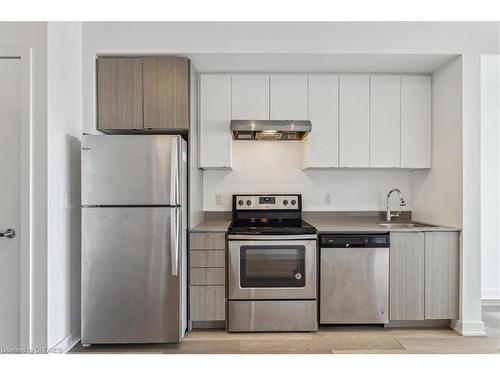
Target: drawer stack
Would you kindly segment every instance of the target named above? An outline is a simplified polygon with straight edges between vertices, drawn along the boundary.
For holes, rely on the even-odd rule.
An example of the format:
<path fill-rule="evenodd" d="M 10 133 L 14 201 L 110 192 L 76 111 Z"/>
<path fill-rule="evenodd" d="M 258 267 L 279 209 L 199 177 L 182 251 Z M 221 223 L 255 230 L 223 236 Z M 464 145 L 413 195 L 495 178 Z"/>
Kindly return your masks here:
<path fill-rule="evenodd" d="M 226 265 L 226 247 L 225 232 L 192 232 L 190 235 L 189 273 L 190 303 L 190 312 L 189 319 L 192 325 L 193 322 L 204 322 L 225 321 L 225 297 Z"/>

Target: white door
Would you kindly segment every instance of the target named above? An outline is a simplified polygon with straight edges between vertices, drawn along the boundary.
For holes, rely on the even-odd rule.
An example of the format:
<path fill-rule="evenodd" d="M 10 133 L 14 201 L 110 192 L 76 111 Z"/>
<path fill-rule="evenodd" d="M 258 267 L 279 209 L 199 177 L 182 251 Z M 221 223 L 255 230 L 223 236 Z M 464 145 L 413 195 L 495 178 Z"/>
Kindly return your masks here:
<path fill-rule="evenodd" d="M 199 85 L 200 107 L 200 154 L 199 167 L 207 169 L 232 169 L 232 139 L 230 130 L 231 114 L 231 76 L 226 74 L 205 74 L 200 76 Z"/>
<path fill-rule="evenodd" d="M 304 153 L 303 168 L 327 168 L 338 167 L 338 75 L 311 75 L 309 78 L 309 118 L 312 123 L 312 132 L 304 139 Z"/>
<path fill-rule="evenodd" d="M 236 75 L 232 75 L 232 83 L 231 87 L 232 93 L 232 119 L 241 120 L 269 120 L 269 76 L 257 74 L 240 74 Z"/>
<path fill-rule="evenodd" d="M 431 93 L 431 77 L 427 76 L 401 76 L 401 168 L 431 168 L 431 134 L 432 130 Z"/>
<path fill-rule="evenodd" d="M 21 60 L 14 58 L 0 58 L 0 234 L 0 294 L 0 347 L 5 350 L 19 348 L 21 344 L 21 296 L 21 289 L 20 285 L 21 277 L 21 253 L 19 229 L 20 225 L 20 192 L 21 188 L 20 183 L 21 117 Z M 9 235 L 9 229 L 17 232 L 15 236 Z"/>
<path fill-rule="evenodd" d="M 345 75 L 340 77 L 340 88 L 339 109 L 340 113 L 339 117 L 340 137 L 340 167 L 355 167 L 364 168 L 369 167 L 369 111 L 370 107 L 369 98 L 369 75 Z"/>
<path fill-rule="evenodd" d="M 401 79 L 399 75 L 372 75 L 370 78 L 370 167 L 383 168 L 400 168 L 400 129 L 401 125 L 400 116 L 400 81 Z"/>
<path fill-rule="evenodd" d="M 286 74 L 282 75 L 271 75 L 270 80 L 270 120 L 308 120 L 308 76 L 296 74 Z"/>

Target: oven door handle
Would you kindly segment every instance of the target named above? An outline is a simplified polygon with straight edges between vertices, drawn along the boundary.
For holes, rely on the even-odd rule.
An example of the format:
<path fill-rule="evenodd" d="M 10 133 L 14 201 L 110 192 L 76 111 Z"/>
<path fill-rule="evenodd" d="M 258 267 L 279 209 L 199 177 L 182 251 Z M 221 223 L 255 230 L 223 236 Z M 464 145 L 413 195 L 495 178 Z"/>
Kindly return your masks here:
<path fill-rule="evenodd" d="M 228 240 L 280 240 L 284 241 L 303 240 L 317 240 L 317 234 L 293 235 L 248 235 L 232 234 L 228 234 Z"/>

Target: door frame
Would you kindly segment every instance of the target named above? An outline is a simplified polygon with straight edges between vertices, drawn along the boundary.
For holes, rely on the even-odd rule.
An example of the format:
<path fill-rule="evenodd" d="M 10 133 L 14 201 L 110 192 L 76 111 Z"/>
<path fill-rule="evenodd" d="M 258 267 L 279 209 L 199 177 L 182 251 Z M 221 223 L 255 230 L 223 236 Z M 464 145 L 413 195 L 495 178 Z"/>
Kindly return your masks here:
<path fill-rule="evenodd" d="M 20 227 L 18 232 L 20 237 L 20 349 L 31 349 L 31 278 L 31 259 L 32 247 L 31 238 L 32 222 L 31 218 L 32 208 L 32 169 L 31 165 L 32 127 L 32 73 L 31 69 L 32 53 L 31 48 L 21 47 L 0 47 L 0 59 L 19 59 L 21 63 L 21 112 L 20 116 L 21 122 L 20 137 L 21 141 L 20 160 Z"/>

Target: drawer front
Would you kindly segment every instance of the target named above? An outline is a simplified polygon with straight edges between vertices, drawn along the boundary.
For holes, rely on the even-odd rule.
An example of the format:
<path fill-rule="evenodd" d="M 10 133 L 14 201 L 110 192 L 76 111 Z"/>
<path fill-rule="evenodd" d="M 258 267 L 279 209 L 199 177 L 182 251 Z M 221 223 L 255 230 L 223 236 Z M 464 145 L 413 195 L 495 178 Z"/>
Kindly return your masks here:
<path fill-rule="evenodd" d="M 225 320 L 225 286 L 190 286 L 190 320 L 196 321 Z"/>
<path fill-rule="evenodd" d="M 203 232 L 201 233 L 190 233 L 190 244 L 189 246 L 191 250 L 218 249 L 226 249 L 225 232 Z"/>
<path fill-rule="evenodd" d="M 225 285 L 225 268 L 190 268 L 190 285 Z"/>
<path fill-rule="evenodd" d="M 190 267 L 196 268 L 196 267 L 200 268 L 213 267 L 225 267 L 225 250 L 208 250 L 206 251 L 190 251 Z"/>

